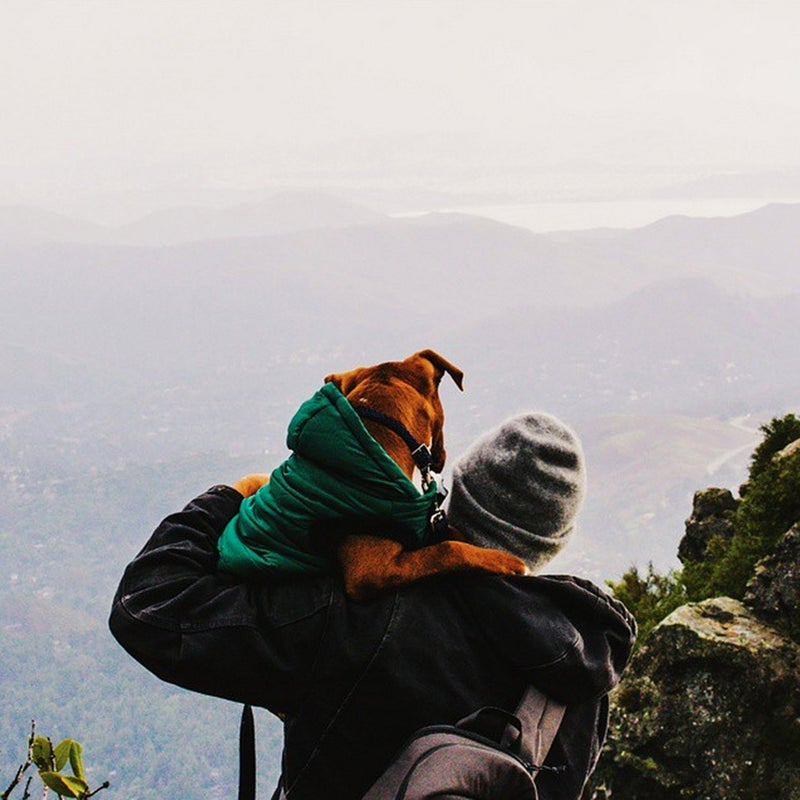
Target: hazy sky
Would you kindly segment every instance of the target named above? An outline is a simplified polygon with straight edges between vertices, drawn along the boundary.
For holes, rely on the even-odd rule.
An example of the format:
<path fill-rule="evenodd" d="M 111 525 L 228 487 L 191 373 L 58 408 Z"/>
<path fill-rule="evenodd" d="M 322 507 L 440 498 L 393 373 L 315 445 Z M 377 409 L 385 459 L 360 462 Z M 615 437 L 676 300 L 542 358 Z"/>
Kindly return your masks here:
<path fill-rule="evenodd" d="M 548 2 L 367 0 L 363 2 L 238 0 L 1 0 L 0 13 L 0 203 L 38 203 L 58 210 L 78 201 L 120 193 L 223 188 L 256 188 L 278 182 L 329 180 L 345 173 L 376 181 L 384 168 L 398 177 L 404 170 L 456 176 L 459 170 L 517 163 L 538 167 L 610 165 L 615 169 L 707 167 L 726 170 L 800 163 L 800 3 L 691 0 L 573 0 Z"/>

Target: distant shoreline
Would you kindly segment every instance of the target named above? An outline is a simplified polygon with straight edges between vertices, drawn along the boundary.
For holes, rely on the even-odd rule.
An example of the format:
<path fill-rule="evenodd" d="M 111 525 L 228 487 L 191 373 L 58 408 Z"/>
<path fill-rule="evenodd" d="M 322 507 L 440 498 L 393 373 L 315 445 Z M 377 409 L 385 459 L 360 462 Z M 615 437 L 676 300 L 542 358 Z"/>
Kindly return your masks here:
<path fill-rule="evenodd" d="M 413 217 L 431 213 L 457 213 L 474 215 L 525 228 L 536 233 L 547 233 L 608 228 L 632 229 L 642 227 L 669 216 L 715 217 L 734 216 L 752 211 L 774 202 L 800 202 L 800 198 L 795 200 L 745 197 L 739 198 L 665 199 L 661 198 L 601 201 L 569 201 L 514 204 L 472 205 L 443 208 L 433 208 L 394 213 L 390 217 Z"/>

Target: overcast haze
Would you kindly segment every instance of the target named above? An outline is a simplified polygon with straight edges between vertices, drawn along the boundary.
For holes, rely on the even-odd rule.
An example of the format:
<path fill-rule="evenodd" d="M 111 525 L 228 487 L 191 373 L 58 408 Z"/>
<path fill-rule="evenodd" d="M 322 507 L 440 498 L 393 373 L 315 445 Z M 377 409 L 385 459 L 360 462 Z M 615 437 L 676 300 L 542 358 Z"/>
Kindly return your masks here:
<path fill-rule="evenodd" d="M 293 185 L 359 189 L 391 186 L 478 194 L 506 190 L 520 197 L 557 196 L 568 176 L 584 175 L 594 195 L 660 183 L 715 173 L 797 166 L 800 131 L 797 43 L 800 38 L 800 6 L 792 2 L 425 2 L 194 2 L 5 0 L 0 8 L 0 203 L 33 205 L 97 218 L 132 215 L 173 203 L 227 201 L 243 193 Z"/>

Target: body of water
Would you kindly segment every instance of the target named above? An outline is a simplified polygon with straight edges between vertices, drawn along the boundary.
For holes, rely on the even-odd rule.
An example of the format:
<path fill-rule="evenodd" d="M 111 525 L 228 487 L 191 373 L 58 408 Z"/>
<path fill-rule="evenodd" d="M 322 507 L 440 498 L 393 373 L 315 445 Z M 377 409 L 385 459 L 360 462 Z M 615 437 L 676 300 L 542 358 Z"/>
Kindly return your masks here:
<path fill-rule="evenodd" d="M 699 217 L 713 217 L 734 216 L 755 210 L 774 201 L 763 198 L 721 198 L 717 199 L 647 199 L 612 201 L 576 202 L 549 202 L 497 205 L 480 205 L 418 210 L 393 215 L 398 216 L 417 216 L 437 211 L 463 213 L 492 219 L 508 224 L 526 228 L 537 233 L 600 228 L 636 228 L 645 226 L 665 217 L 676 215 Z M 779 202 L 799 202 L 780 200 Z"/>

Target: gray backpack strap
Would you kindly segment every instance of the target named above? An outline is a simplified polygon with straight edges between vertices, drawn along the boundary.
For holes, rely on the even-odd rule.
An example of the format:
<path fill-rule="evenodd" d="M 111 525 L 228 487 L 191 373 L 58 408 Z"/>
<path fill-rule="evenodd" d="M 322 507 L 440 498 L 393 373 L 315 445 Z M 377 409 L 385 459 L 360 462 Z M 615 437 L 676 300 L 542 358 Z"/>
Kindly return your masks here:
<path fill-rule="evenodd" d="M 520 756 L 530 764 L 541 766 L 546 758 L 557 733 L 567 707 L 545 695 L 530 684 L 524 694 L 514 714 L 522 724 L 522 739 L 519 750 Z M 505 735 L 513 737 L 515 732 L 508 730 Z"/>

